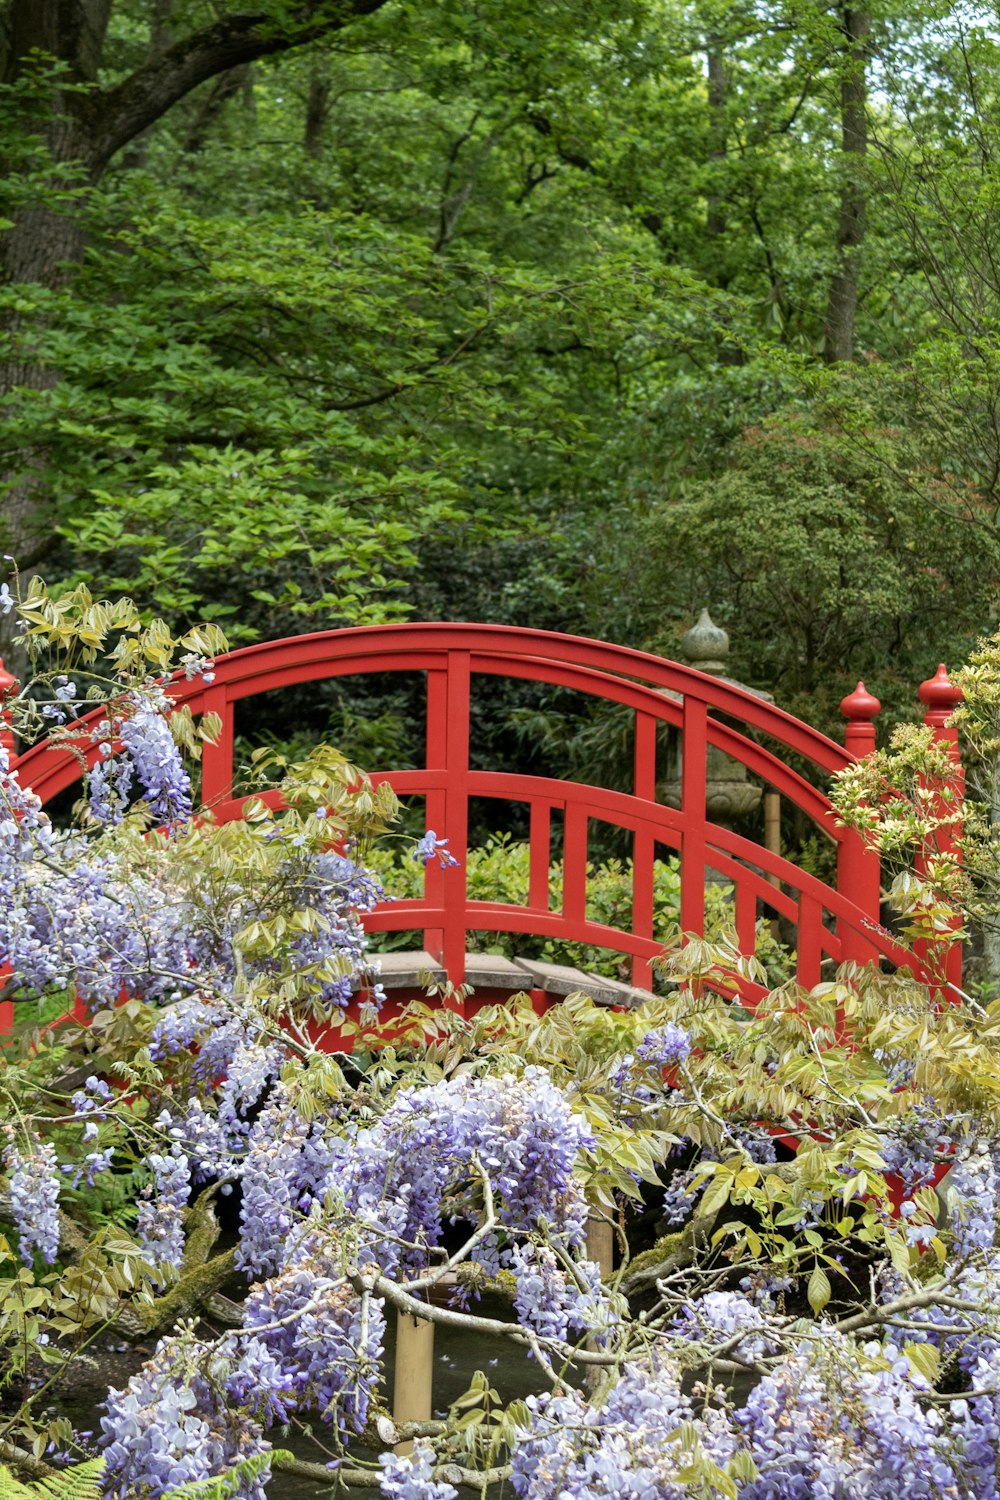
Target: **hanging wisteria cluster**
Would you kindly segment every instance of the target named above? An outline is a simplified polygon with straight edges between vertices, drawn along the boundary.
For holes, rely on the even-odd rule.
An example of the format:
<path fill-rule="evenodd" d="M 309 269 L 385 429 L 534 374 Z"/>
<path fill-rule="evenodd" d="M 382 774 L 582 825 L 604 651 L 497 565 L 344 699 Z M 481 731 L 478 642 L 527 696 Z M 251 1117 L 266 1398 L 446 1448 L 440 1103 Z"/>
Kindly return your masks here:
<path fill-rule="evenodd" d="M 204 1354 L 205 1359 L 228 1359 L 248 1335 L 255 1351 L 266 1351 L 269 1380 L 289 1409 L 315 1412 L 345 1437 L 362 1429 L 380 1383 L 385 1320 L 381 1281 L 395 1276 L 404 1290 L 443 1265 L 439 1249 L 444 1219 L 457 1210 L 508 1238 L 518 1283 L 518 1310 L 524 1325 L 562 1343 L 614 1321 L 591 1262 L 569 1253 L 582 1242 L 586 1209 L 576 1171 L 594 1138 L 544 1072 L 530 1066 L 519 1076 L 468 1076 L 398 1093 L 375 1124 L 361 1129 L 334 1110 L 323 1121 L 299 1116 L 280 1082 L 225 1169 L 242 1178 L 243 1194 L 238 1261 L 256 1280 L 242 1308 L 244 1335 Z M 188 1411 L 204 1411 L 197 1385 L 202 1365 L 177 1360 L 171 1376 L 162 1349 L 124 1395 L 112 1392 L 103 1426 L 113 1494 L 125 1494 L 129 1484 L 151 1496 L 163 1493 L 162 1456 L 176 1450 L 193 1478 L 200 1453 L 203 1479 L 218 1472 L 218 1455 Z M 177 1225 L 178 1183 L 188 1181 L 188 1158 L 175 1146 L 171 1155 L 149 1157 L 158 1182 L 156 1200 L 140 1205 L 140 1229 L 149 1258 L 178 1264 L 184 1245 L 172 1239 Z M 194 1399 L 172 1392 L 159 1423 L 146 1411 L 141 1443 L 134 1442 L 142 1396 L 152 1380 L 178 1382 Z M 238 1371 L 250 1367 L 243 1355 L 215 1381 L 237 1407 Z M 252 1421 L 233 1410 L 229 1442 L 258 1440 Z M 549 1245 L 520 1248 L 528 1235 L 546 1235 Z M 205 1122 L 202 1108 L 190 1111 L 194 1121 Z M 169 1129 L 185 1137 L 185 1124 Z"/>
<path fill-rule="evenodd" d="M 594 1494 L 676 1500 L 705 1493 L 693 1470 L 712 1466 L 740 1500 L 956 1500 L 986 1500 L 997 1493 L 998 1360 L 979 1359 L 974 1385 L 985 1394 L 949 1403 L 943 1415 L 928 1398 L 928 1384 L 892 1343 L 858 1343 L 821 1324 L 814 1335 L 786 1354 L 752 1389 L 742 1407 L 734 1411 L 724 1388 L 687 1395 L 678 1382 L 678 1366 L 664 1349 L 630 1367 L 602 1406 L 594 1406 L 577 1393 L 529 1401 L 531 1419 L 514 1448 L 512 1482 L 519 1500 L 579 1500 Z"/>
<path fill-rule="evenodd" d="M 154 631 L 128 673 L 112 672 L 102 699 L 86 662 L 49 677 L 26 721 L 72 738 L 91 768 L 77 823 L 55 828 L 0 751 L 0 958 L 13 996 L 80 998 L 93 1017 L 84 1067 L 42 1029 L 4 1063 L 2 1218 L 11 1232 L 1 1340 L 9 1389 L 28 1393 L 0 1454 L 44 1448 L 32 1358 L 72 1360 L 97 1329 L 120 1324 L 154 1352 L 106 1398 L 99 1438 L 107 1500 L 155 1500 L 187 1483 L 220 1478 L 232 1500 L 261 1500 L 285 1428 L 321 1432 L 330 1482 L 377 1484 L 386 1500 L 455 1500 L 460 1490 L 504 1478 L 519 1500 L 696 1500 L 996 1500 L 1000 1492 L 1000 1057 L 993 1011 L 941 1013 L 933 998 L 885 975 L 858 982 L 850 1046 L 837 1046 L 836 998 L 779 994 L 753 1018 L 687 976 L 670 997 L 621 1016 L 575 998 L 541 1019 L 528 1004 L 354 1032 L 344 1018 L 353 995 L 383 999 L 366 947 L 362 919 L 385 894 L 363 859 L 374 793 L 331 751 L 287 772 L 285 811 L 249 806 L 246 823 L 218 826 L 195 812 L 191 778 L 158 676 L 177 666 Z M 497 1414 L 495 1392 L 483 1397 L 482 1438 L 468 1425 L 476 1394 L 413 1433 L 413 1451 L 364 1456 L 399 1439 L 385 1413 L 387 1325 L 397 1310 L 511 1343 L 530 1365 L 538 1394 Z M 185 647 L 180 669 L 211 679 L 209 637 Z M 447 842 L 428 830 L 413 857 L 449 865 Z M 505 1301 L 503 1317 L 481 1315 L 475 1299 L 484 1288 Z M 142 624 L 125 610 L 107 628 L 129 641 Z M 613 1226 L 615 1269 L 610 1273 L 597 1218 Z M 230 1202 L 228 1238 L 220 1239 L 219 1209 Z M 84 732 L 67 721 L 97 704 Z M 48 1054 L 65 1083 L 40 1074 Z"/>
<path fill-rule="evenodd" d="M 102 1419 L 106 1494 L 113 1500 L 130 1500 L 138 1494 L 157 1495 L 230 1468 L 241 1460 L 268 1453 L 269 1446 L 262 1432 L 265 1426 L 285 1419 L 290 1401 L 285 1376 L 264 1345 L 254 1339 L 228 1340 L 207 1351 L 189 1336 L 163 1340 L 152 1357 L 122 1391 L 108 1392 L 107 1413 Z M 264 1500 L 264 1483 L 270 1474 L 265 1464 L 253 1481 L 240 1487 L 245 1500 Z"/>
<path fill-rule="evenodd" d="M 267 857 L 256 886 L 243 879 L 208 886 L 177 867 L 213 853 L 210 832 L 190 822 L 190 783 L 158 699 L 154 707 L 135 709 L 117 725 L 129 757 L 97 762 L 94 772 L 134 764 L 146 806 L 156 820 L 169 819 L 169 833 L 137 842 L 126 834 L 96 839 L 79 830 L 54 830 L 34 795 L 22 788 L 0 747 L 0 964 L 8 964 L 21 997 L 71 989 L 93 1011 L 115 1005 L 123 992 L 159 1002 L 193 994 L 194 1004 L 162 1020 L 155 1047 L 180 1050 L 220 1023 L 219 1003 L 205 1002 L 205 993 L 228 997 L 242 983 L 290 971 L 319 1003 L 344 1008 L 367 970 L 361 917 L 384 895 L 378 882 L 357 862 L 325 847 L 323 818 L 316 817 L 307 831 L 275 821 L 258 832 L 258 845 L 266 845 Z M 275 893 L 282 911 L 308 913 L 298 930 L 278 949 L 267 940 L 267 925 L 276 918 Z M 105 747 L 112 730 L 105 722 L 97 730 Z M 376 1005 L 382 992 L 375 978 L 370 986 Z M 102 821 L 119 824 L 124 804 L 118 804 L 115 818 Z M 257 932 L 256 948 L 245 936 Z"/>

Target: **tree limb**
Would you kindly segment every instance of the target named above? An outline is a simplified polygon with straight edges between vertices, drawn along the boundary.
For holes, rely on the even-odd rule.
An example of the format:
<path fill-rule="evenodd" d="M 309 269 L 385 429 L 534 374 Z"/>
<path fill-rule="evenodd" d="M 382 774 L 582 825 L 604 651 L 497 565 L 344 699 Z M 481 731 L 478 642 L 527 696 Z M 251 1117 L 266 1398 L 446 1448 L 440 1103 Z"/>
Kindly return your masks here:
<path fill-rule="evenodd" d="M 299 47 L 322 36 L 342 30 L 353 21 L 379 10 L 388 0 L 343 0 L 333 4 L 315 0 L 292 7 L 290 19 L 281 21 L 263 11 L 230 14 L 166 48 L 111 89 L 81 98 L 80 109 L 93 131 L 88 146 L 88 167 L 98 177 L 114 154 L 200 84 L 220 74 L 262 58 Z"/>
<path fill-rule="evenodd" d="M 235 1270 L 235 1250 L 231 1249 L 183 1273 L 175 1284 L 165 1293 L 150 1303 L 124 1305 L 114 1319 L 115 1329 L 127 1337 L 139 1339 L 155 1336 L 173 1326 L 179 1319 L 199 1311 Z"/>

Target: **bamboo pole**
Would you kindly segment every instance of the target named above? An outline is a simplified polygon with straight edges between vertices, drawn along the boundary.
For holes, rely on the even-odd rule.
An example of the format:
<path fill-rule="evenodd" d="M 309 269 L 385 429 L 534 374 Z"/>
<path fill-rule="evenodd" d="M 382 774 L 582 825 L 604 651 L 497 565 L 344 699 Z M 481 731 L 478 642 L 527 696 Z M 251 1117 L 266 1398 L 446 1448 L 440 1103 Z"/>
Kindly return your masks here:
<path fill-rule="evenodd" d="M 588 1258 L 599 1265 L 602 1282 L 609 1280 L 613 1271 L 614 1235 L 614 1225 L 610 1216 L 606 1210 L 591 1209 L 587 1219 L 586 1232 L 586 1245 Z"/>
<path fill-rule="evenodd" d="M 401 1311 L 397 1312 L 397 1331 L 393 1409 L 393 1420 L 397 1427 L 408 1422 L 427 1422 L 431 1419 L 433 1400 L 434 1341 L 434 1323 Z M 402 1456 L 412 1453 L 414 1444 L 411 1439 L 395 1445 L 395 1453 Z"/>

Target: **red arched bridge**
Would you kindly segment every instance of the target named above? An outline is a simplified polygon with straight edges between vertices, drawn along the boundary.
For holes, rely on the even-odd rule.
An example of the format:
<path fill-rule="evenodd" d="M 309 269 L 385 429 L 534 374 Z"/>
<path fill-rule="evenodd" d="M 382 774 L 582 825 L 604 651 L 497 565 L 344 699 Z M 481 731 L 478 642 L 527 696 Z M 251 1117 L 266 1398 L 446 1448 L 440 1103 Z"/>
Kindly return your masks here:
<path fill-rule="evenodd" d="M 757 920 L 765 906 L 793 930 L 799 981 L 808 988 L 820 981 L 822 961 L 908 960 L 879 925 L 879 863 L 854 832 L 837 826 L 827 796 L 794 765 L 807 766 L 820 782 L 874 748 L 878 702 L 859 686 L 842 704 L 847 722 L 844 747 L 743 688 L 692 668 L 624 647 L 530 629 L 490 625 L 406 624 L 317 633 L 243 648 L 217 660 L 213 682 L 174 680 L 168 691 L 195 714 L 217 713 L 223 726 L 218 741 L 203 750 L 203 799 L 222 820 L 240 815 L 242 803 L 233 793 L 234 714 L 238 702 L 294 685 L 361 674 L 422 673 L 426 680 L 426 755 L 420 769 L 374 768 L 374 781 L 388 780 L 399 795 L 426 798 L 426 826 L 447 841 L 459 863 L 447 870 L 428 865 L 423 897 L 384 904 L 366 922 L 371 932 L 423 929 L 425 949 L 457 986 L 465 979 L 468 933 L 486 931 L 531 934 L 613 950 L 630 962 L 633 986 L 647 988 L 660 946 L 654 937 L 654 862 L 658 845 L 680 856 L 680 928 L 691 935 L 703 932 L 706 873 L 716 872 L 733 887 L 733 920 L 744 952 L 753 953 Z M 470 767 L 470 701 L 475 680 L 485 675 L 541 683 L 619 705 L 634 718 L 634 769 L 632 790 Z M 837 882 L 825 883 L 774 852 L 708 819 L 706 812 L 707 757 L 714 746 L 796 807 L 837 844 Z M 527 805 L 530 823 L 530 884 L 526 905 L 470 899 L 465 880 L 471 798 L 499 799 Z M 632 846 L 632 904 L 628 928 L 596 921 L 588 911 L 586 882 L 590 831 L 601 822 L 628 832 Z M 20 777 L 46 802 L 80 777 L 79 763 L 66 752 L 39 746 L 17 760 Z M 676 810 L 658 800 L 657 744 L 663 724 L 677 732 L 680 749 L 680 807 Z M 919 692 L 935 735 L 956 744 L 946 721 L 960 697 L 942 668 Z M 562 818 L 563 880 L 560 908 L 550 906 L 549 870 L 555 817 Z M 960 982 L 961 952 L 955 945 L 948 978 Z M 740 986 L 751 1001 L 764 992 L 747 983 Z"/>

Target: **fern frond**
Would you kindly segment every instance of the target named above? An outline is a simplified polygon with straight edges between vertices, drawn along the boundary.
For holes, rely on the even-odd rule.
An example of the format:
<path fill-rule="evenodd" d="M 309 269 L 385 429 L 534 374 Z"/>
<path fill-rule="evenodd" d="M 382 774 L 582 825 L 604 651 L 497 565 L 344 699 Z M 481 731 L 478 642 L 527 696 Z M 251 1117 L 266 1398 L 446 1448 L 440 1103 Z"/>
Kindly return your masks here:
<path fill-rule="evenodd" d="M 16 1478 L 6 1466 L 0 1466 L 0 1500 L 100 1500 L 105 1462 L 103 1458 L 97 1458 L 48 1476 L 34 1483 L 26 1484 Z"/>
<path fill-rule="evenodd" d="M 7 1467 L 0 1465 L 0 1500 L 37 1500 L 37 1492 L 17 1479 Z"/>

